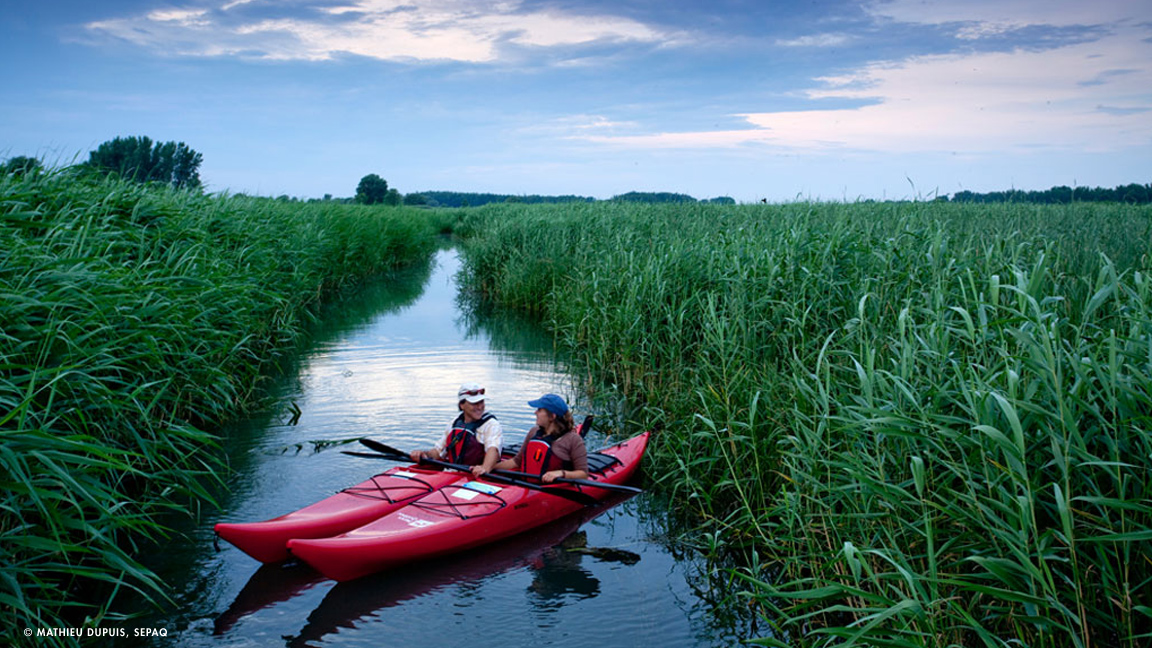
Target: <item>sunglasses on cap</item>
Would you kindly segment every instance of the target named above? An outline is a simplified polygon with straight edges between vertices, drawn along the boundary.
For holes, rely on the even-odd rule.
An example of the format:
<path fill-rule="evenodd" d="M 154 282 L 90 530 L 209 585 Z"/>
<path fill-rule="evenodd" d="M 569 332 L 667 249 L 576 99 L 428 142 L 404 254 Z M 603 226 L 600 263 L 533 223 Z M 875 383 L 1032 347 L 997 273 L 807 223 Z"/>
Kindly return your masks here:
<path fill-rule="evenodd" d="M 478 390 L 469 390 L 460 392 L 459 396 L 466 396 L 484 395 L 486 389 L 482 388 Z"/>

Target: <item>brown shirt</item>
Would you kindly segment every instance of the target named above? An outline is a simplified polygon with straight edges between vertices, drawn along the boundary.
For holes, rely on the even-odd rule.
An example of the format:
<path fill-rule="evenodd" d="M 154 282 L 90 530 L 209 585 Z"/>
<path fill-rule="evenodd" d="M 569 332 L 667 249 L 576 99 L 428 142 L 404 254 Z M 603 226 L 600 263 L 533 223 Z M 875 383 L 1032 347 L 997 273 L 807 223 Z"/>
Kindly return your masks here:
<path fill-rule="evenodd" d="M 566 466 L 571 466 L 570 470 L 588 472 L 587 453 L 584 440 L 575 429 L 551 442 L 552 454 L 565 463 Z M 529 443 L 538 431 L 538 426 L 533 426 L 527 434 L 523 443 L 520 448 L 516 458 L 517 465 L 523 470 L 526 449 Z"/>

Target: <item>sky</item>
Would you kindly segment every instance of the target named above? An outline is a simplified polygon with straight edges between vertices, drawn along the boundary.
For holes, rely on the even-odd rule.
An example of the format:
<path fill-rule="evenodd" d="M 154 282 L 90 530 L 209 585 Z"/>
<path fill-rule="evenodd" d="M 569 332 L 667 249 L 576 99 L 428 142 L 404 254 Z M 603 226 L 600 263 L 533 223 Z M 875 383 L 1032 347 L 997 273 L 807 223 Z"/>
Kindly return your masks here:
<path fill-rule="evenodd" d="M 742 201 L 929 199 L 962 191 L 1041 190 L 1060 185 L 1094 187 L 1152 183 L 1152 0 L 196 0 L 0 0 L 0 159 L 30 154 L 55 167 L 83 161 L 102 142 L 127 135 L 185 143 L 203 155 L 200 176 L 208 191 L 308 198 L 352 196 L 361 177 L 374 172 L 403 194 L 432 190 L 607 197 L 631 191 L 669 191 L 704 199 L 725 195 Z"/>

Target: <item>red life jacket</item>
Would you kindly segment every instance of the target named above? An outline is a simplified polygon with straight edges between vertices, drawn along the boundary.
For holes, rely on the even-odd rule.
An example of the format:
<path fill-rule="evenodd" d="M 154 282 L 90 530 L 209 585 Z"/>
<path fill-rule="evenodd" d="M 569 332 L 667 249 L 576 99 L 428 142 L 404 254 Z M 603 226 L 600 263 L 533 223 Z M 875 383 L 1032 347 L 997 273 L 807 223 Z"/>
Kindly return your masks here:
<path fill-rule="evenodd" d="M 485 413 L 479 420 L 465 423 L 463 413 L 454 421 L 452 429 L 448 433 L 445 445 L 445 453 L 449 462 L 467 465 L 478 465 L 483 463 L 486 453 L 486 449 L 476 436 L 476 430 L 489 420 L 496 417 L 490 413 Z"/>
<path fill-rule="evenodd" d="M 547 472 L 554 470 L 567 470 L 572 469 L 571 462 L 562 460 L 553 453 L 552 442 L 560 437 L 550 437 L 541 429 L 529 440 L 524 449 L 524 466 L 521 467 L 523 472 L 542 476 Z"/>

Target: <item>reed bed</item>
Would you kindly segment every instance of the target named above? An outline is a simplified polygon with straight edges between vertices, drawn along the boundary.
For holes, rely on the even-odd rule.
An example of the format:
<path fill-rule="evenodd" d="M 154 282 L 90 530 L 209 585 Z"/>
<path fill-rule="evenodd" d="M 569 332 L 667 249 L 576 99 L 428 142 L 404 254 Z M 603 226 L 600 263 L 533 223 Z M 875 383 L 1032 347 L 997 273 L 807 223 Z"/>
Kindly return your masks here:
<path fill-rule="evenodd" d="M 670 492 L 714 558 L 739 558 L 743 595 L 774 629 L 754 642 L 785 646 L 1142 646 L 1152 642 L 1152 209 L 1119 205 L 795 204 L 771 206 L 504 205 L 471 210 L 457 230 L 467 238 L 465 279 L 471 291 L 544 318 L 580 360 L 589 388 L 623 392 L 638 424 L 665 429 L 654 441 L 648 472 Z"/>
<path fill-rule="evenodd" d="M 0 177 L 0 437 L 0 624 L 13 642 L 24 641 L 23 629 L 74 627 L 125 618 L 117 604 L 130 589 L 160 601 L 168 588 L 136 560 L 139 552 L 168 533 L 163 519 L 169 513 L 195 513 L 226 474 L 211 429 L 257 403 L 271 366 L 295 349 L 319 300 L 345 286 L 404 261 L 431 253 L 435 228 L 424 214 L 409 210 L 323 204 L 303 205 L 239 196 L 209 196 L 123 182 L 82 179 L 66 169 L 42 174 Z M 69 638 L 33 638 L 30 644 L 72 643 Z"/>

